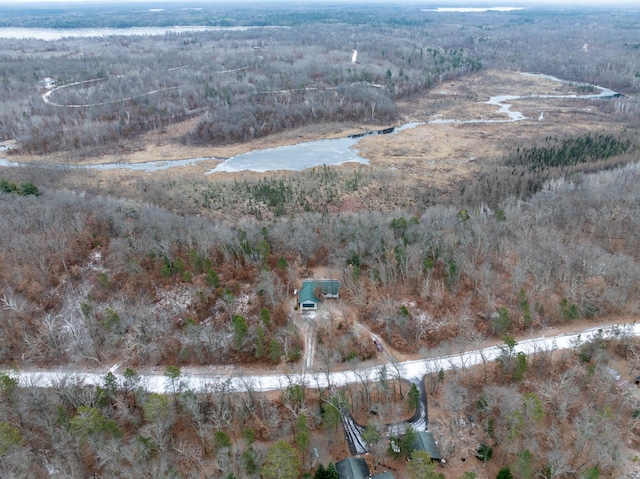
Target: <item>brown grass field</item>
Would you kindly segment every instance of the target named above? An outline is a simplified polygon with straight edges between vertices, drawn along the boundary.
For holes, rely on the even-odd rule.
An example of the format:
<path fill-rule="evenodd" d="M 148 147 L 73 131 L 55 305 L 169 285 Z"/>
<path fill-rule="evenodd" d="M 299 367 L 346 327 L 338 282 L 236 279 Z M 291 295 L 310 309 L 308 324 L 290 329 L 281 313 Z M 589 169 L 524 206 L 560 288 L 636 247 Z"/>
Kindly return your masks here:
<path fill-rule="evenodd" d="M 454 180 L 458 180 L 476 171 L 478 164 L 497 160 L 516 147 L 549 136 L 577 135 L 600 129 L 606 123 L 609 130 L 622 129 L 608 107 L 608 100 L 588 99 L 528 99 L 513 101 L 512 111 L 521 111 L 527 118 L 523 121 L 504 123 L 466 123 L 422 124 L 395 134 L 364 137 L 358 144 L 358 148 L 374 170 L 392 170 L 411 182 L 443 186 Z M 570 84 L 555 82 L 539 77 L 526 76 L 516 72 L 487 70 L 455 81 L 440 84 L 422 96 L 398 104 L 404 123 L 409 121 L 426 122 L 433 119 L 484 120 L 508 120 L 506 115 L 497 113 L 497 107 L 486 103 L 491 96 L 507 94 L 555 95 L 575 93 Z M 185 145 L 179 139 L 198 122 L 196 117 L 167 129 L 146 134 L 128 148 L 131 153 L 86 157 L 76 161 L 83 164 L 117 162 L 128 163 L 201 157 L 226 158 L 252 150 L 268 148 L 323 138 L 334 138 L 389 126 L 385 125 L 327 124 L 305 127 L 246 143 L 223 146 L 198 147 Z M 215 166 L 220 160 L 213 159 L 193 166 L 177 168 L 151 174 L 177 177 L 199 175 Z M 70 160 L 66 154 L 57 154 L 39 158 L 23 155 L 16 151 L 11 160 L 31 162 L 63 163 Z M 250 172 L 224 173 L 206 176 L 211 181 L 255 177 L 263 175 Z M 124 171 L 102 173 L 107 177 L 120 181 L 149 174 Z M 351 164 L 340 168 L 352 168 Z"/>

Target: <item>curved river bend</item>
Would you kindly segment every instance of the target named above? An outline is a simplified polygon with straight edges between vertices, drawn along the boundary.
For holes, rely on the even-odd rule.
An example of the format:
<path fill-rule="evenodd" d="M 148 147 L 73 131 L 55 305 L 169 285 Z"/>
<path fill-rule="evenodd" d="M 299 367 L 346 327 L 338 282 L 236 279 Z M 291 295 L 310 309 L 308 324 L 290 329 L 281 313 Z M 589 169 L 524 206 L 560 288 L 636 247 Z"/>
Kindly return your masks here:
<path fill-rule="evenodd" d="M 263 172 L 281 170 L 301 171 L 310 168 L 323 165 L 330 166 L 340 165 L 349 162 L 368 164 L 368 160 L 360 156 L 357 145 L 361 138 L 370 134 L 391 134 L 423 124 L 509 123 L 528 119 L 521 112 L 511 110 L 513 101 L 529 99 L 601 99 L 619 97 L 618 93 L 607 88 L 565 81 L 549 75 L 530 73 L 521 73 L 527 76 L 534 76 L 558 82 L 593 87 L 596 91 L 590 94 L 542 95 L 498 95 L 492 97 L 485 103 L 499 107 L 495 114 L 505 114 L 507 119 L 476 119 L 466 120 L 437 118 L 426 122 L 411 122 L 398 127 L 337 139 L 312 141 L 268 149 L 252 151 L 226 159 L 205 174 L 224 172 L 235 172 L 246 171 Z M 168 161 L 154 161 L 139 163 L 112 163 L 88 165 L 62 164 L 64 165 L 38 164 L 38 166 L 52 168 L 81 168 L 101 170 L 123 169 L 135 171 L 154 172 L 182 166 L 192 166 L 199 162 L 216 160 L 215 156 Z M 35 164 L 15 162 L 0 158 L 0 166 L 10 167 L 33 166 Z M 538 119 L 543 120 L 542 114 Z"/>

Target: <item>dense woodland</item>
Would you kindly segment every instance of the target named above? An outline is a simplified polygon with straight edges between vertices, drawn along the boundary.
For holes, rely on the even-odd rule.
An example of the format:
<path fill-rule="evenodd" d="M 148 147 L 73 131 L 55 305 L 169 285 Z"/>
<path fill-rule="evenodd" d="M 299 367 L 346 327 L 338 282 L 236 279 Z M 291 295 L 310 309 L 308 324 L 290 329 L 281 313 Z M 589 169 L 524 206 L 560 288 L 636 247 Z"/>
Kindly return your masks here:
<path fill-rule="evenodd" d="M 290 293 L 297 287 L 298 269 L 326 265 L 341 275 L 344 301 L 356 308 L 354 313 L 385 337 L 396 349 L 411 351 L 446 340 L 471 327 L 487 336 L 526 330 L 533 326 L 558 324 L 574 316 L 591 317 L 632 312 L 637 309 L 638 254 L 637 165 L 595 174 L 584 174 L 574 181 L 559 179 L 527 200 L 505 200 L 500 208 L 461 209 L 443 206 L 428 207 L 418 217 L 409 211 L 299 212 L 256 221 L 254 216 L 227 221 L 173 214 L 155 206 L 67 191 L 47 191 L 40 196 L 5 194 L 1 203 L 3 230 L 13 233 L 2 241 L 3 279 L 6 317 L 21 320 L 2 322 L 6 339 L 1 352 L 3 361 L 68 362 L 90 358 L 108 362 L 124 355 L 135 364 L 200 363 L 259 360 L 271 354 L 268 345 L 295 360 L 299 346 L 287 320 Z M 493 314 L 503 307 L 509 312 L 507 320 Z M 148 323 L 149 311 L 154 311 L 154 322 Z"/>
<path fill-rule="evenodd" d="M 0 39 L 0 139 L 16 139 L 21 150 L 45 159 L 53 151 L 79 158 L 90 152 L 134 150 L 142 134 L 195 117 L 198 123 L 181 137 L 182 143 L 214 145 L 243 142 L 285 130 L 330 122 L 387 125 L 399 122 L 397 102 L 418 97 L 445 80 L 462 77 L 487 67 L 541 72 L 613 88 L 624 95 L 602 108 L 615 109 L 618 126 L 593 133 L 524 139 L 508 154 L 479 167 L 474 178 L 435 187 L 405 181 L 400 173 L 368 167 L 328 168 L 213 181 L 199 176 L 139 176 L 126 183 L 92 170 L 4 167 L 0 173 L 0 363 L 9 368 L 126 366 L 122 380 L 107 374 L 101 387 L 91 387 L 62 378 L 52 391 L 17 383 L 12 374 L 0 374 L 0 468 L 2 477 L 132 477 L 319 478 L 347 453 L 340 431 L 340 416 L 351 410 L 364 423 L 376 466 L 396 468 L 397 477 L 481 478 L 483 473 L 528 479 L 621 477 L 629 452 L 637 449 L 638 403 L 614 390 L 608 365 L 617 360 L 636 370 L 639 346 L 626 330 L 577 345 L 575 352 L 540 352 L 527 358 L 515 353 L 516 337 L 542 334 L 550 328 L 638 315 L 640 279 L 640 204 L 637 130 L 639 73 L 637 12 L 524 10 L 502 14 L 455 14 L 445 17 L 416 8 L 372 6 L 366 8 L 231 9 L 226 7 L 106 15 L 100 8 L 71 17 L 64 11 L 7 9 L 0 26 L 57 27 L 175 25 L 250 26 L 254 28 L 146 37 L 117 36 L 49 41 Z M 291 384 L 279 393 L 236 392 L 221 380 L 205 392 L 189 391 L 181 381 L 183 368 L 211 365 L 298 371 L 305 346 L 291 294 L 315 268 L 325 268 L 341 280 L 341 296 L 327 322 L 317 325 L 316 363 L 323 372 L 356 367 L 377 353 L 362 327 L 379 335 L 392 350 L 406 355 L 441 355 L 478 348 L 489 340 L 502 342 L 500 360 L 449 372 L 426 370 L 425 387 L 444 415 L 431 423 L 446 456 L 466 459 L 464 470 L 405 467 L 410 430 L 395 452 L 383 436 L 384 424 L 408 417 L 415 408 L 415 396 L 392 369 L 381 368 L 378 382 L 316 390 L 312 384 Z M 153 367 L 166 373 L 166 394 L 150 393 L 141 373 Z M 47 76 L 64 85 L 89 81 L 51 92 L 45 104 L 36 85 Z M 475 429 L 461 429 L 460 418 L 474 417 Z"/>
<path fill-rule="evenodd" d="M 199 127 L 183 136 L 185 144 L 217 144 L 249 140 L 303 125 L 350 121 L 392 124 L 399 120 L 394 101 L 418 95 L 443 81 L 476 71 L 483 67 L 551 73 L 565 79 L 599 84 L 630 95 L 637 91 L 640 79 L 635 19 L 620 12 L 588 11 L 569 15 L 533 9 L 508 13 L 442 16 L 413 7 L 389 10 L 380 5 L 369 8 L 367 16 L 347 10 L 335 18 L 333 10 L 307 12 L 313 28 L 290 19 L 290 12 L 272 11 L 267 25 L 242 10 L 235 12 L 233 26 L 246 25 L 249 29 L 190 33 L 151 37 L 112 36 L 90 40 L 71 38 L 55 41 L 0 39 L 1 64 L 0 113 L 0 137 L 17 138 L 25 151 L 40 154 L 62 150 L 79 155 L 85 147 L 95 151 L 131 148 L 131 142 L 145 131 L 155 130 L 204 112 Z M 43 102 L 37 88 L 39 80 L 51 77 L 61 86 L 85 82 L 52 92 L 50 100 L 55 106 Z M 185 24 L 218 25 L 208 9 L 183 20 Z M 621 114 L 637 119 L 638 105 L 634 99 L 621 103 Z M 14 11 L 13 25 L 32 25 L 34 17 Z M 60 27 L 66 15 L 59 14 L 43 24 Z M 139 11 L 130 18 L 141 17 L 141 26 L 149 20 Z M 358 63 L 351 64 L 352 49 L 358 50 Z M 110 26 L 121 26 L 115 19 Z M 304 19 L 304 10 L 296 13 Z"/>

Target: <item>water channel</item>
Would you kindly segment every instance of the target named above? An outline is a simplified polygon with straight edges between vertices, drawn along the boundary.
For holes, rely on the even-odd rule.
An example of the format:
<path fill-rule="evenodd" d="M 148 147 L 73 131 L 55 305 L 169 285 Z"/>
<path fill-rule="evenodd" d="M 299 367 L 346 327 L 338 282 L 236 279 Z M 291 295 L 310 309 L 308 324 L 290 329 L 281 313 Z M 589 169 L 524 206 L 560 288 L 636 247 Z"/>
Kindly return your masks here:
<path fill-rule="evenodd" d="M 274 148 L 252 151 L 226 159 L 205 174 L 246 171 L 263 172 L 281 170 L 301 171 L 310 168 L 323 165 L 330 166 L 340 165 L 349 162 L 368 164 L 368 160 L 360 156 L 357 146 L 362 137 L 377 134 L 395 134 L 405 129 L 427 124 L 468 123 L 504 123 L 520 121 L 528 119 L 522 112 L 512 110 L 514 101 L 533 99 L 603 99 L 620 96 L 615 91 L 602 87 L 568 82 L 549 75 L 530 73 L 521 73 L 528 76 L 536 76 L 549 80 L 594 88 L 593 93 L 552 95 L 499 95 L 491 97 L 486 103 L 498 107 L 496 114 L 506 114 L 506 119 L 472 119 L 468 120 L 437 118 L 424 122 L 410 122 L 400 126 L 337 139 L 311 141 Z M 80 168 L 100 170 L 122 169 L 134 171 L 154 172 L 182 166 L 192 166 L 202 161 L 221 160 L 214 157 L 202 157 L 178 160 L 154 161 L 139 163 L 113 163 L 84 165 L 62 164 L 64 165 L 37 164 L 41 167 L 54 168 Z M 15 162 L 0 157 L 0 166 L 10 167 L 33 166 L 35 164 Z M 544 121 L 542 115 L 537 120 Z"/>

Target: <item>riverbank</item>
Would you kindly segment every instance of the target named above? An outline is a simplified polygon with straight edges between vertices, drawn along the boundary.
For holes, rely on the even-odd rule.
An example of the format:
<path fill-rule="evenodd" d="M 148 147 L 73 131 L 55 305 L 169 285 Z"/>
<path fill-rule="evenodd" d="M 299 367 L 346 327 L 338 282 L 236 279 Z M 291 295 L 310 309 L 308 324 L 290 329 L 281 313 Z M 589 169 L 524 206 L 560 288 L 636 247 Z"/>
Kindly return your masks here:
<path fill-rule="evenodd" d="M 559 130 L 568 135 L 577 135 L 600 128 L 603 116 L 609 116 L 602 104 L 593 105 L 594 99 L 577 94 L 575 85 L 546 76 L 494 71 L 486 71 L 457 81 L 440 85 L 414 101 L 399 103 L 403 118 L 402 123 L 416 121 L 424 124 L 392 135 L 363 136 L 357 143 L 358 156 L 373 167 L 406 171 L 412 175 L 426 175 L 444 180 L 474 171 L 472 163 L 502 156 L 517 142 L 527 138 L 558 134 Z M 146 134 L 124 149 L 130 152 L 92 156 L 90 152 L 66 152 L 36 157 L 21 154 L 19 149 L 6 156 L 11 162 L 60 165 L 129 165 L 152 162 L 168 162 L 207 158 L 205 171 L 237 173 L 241 168 L 215 168 L 227 158 L 312 141 L 343 138 L 385 128 L 390 125 L 348 124 L 334 123 L 304 127 L 245 143 L 220 146 L 197 146 L 184 144 L 182 137 L 198 125 L 199 118 L 195 117 L 162 130 Z M 183 161 L 179 166 L 192 167 L 198 162 Z M 270 171 L 269 164 L 261 164 L 258 171 Z"/>

